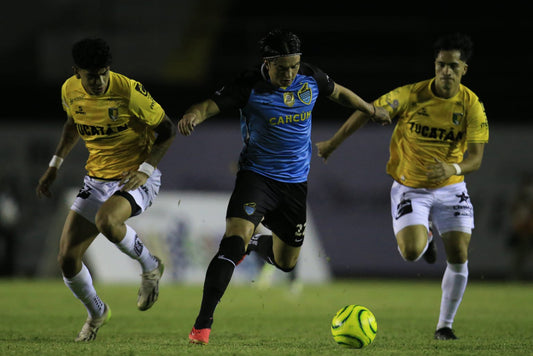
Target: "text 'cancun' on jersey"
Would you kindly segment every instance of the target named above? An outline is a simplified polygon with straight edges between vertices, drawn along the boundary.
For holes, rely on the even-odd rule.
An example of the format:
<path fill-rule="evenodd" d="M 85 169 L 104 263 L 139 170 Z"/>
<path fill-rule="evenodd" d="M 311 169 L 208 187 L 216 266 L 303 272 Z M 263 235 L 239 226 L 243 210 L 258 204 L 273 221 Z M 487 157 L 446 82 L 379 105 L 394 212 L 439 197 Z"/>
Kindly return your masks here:
<path fill-rule="evenodd" d="M 454 175 L 442 182 L 434 184 L 429 184 L 427 176 L 427 166 L 434 164 L 438 160 L 448 163 L 460 163 L 467 148 L 467 143 L 487 143 L 489 138 L 489 128 L 484 108 L 478 97 L 469 89 L 462 84 L 456 96 L 445 99 L 436 96 L 431 89 L 434 79 L 430 79 L 398 88 L 380 97 L 375 104 L 388 110 L 391 117 L 398 120 L 391 139 L 390 150 L 390 158 L 387 164 L 387 173 L 400 183 L 407 186 L 419 188 L 436 188 L 464 181 L 464 177 Z"/>
<path fill-rule="evenodd" d="M 316 102 L 319 93 L 327 96 L 333 92 L 334 82 L 327 75 L 317 68 L 305 63 L 301 63 L 300 69 L 291 85 L 287 87 L 275 88 L 270 82 L 264 66 L 244 73 L 229 85 L 225 87 L 214 95 L 213 99 L 221 111 L 229 109 L 240 109 L 241 115 L 241 131 L 244 144 L 239 161 L 239 168 L 253 171 L 275 180 L 288 183 L 298 183 L 307 181 L 312 153 L 311 134 L 312 111 Z"/>
<path fill-rule="evenodd" d="M 62 105 L 68 116 L 72 117 L 80 136 L 85 142 L 89 155 L 86 165 L 87 174 L 93 177 L 105 179 L 120 179 L 122 172 L 137 169 L 150 151 L 155 138 L 153 128 L 159 125 L 165 114 L 163 109 L 151 96 L 140 83 L 125 76 L 114 72 L 110 72 L 109 86 L 105 94 L 98 96 L 89 95 L 82 86 L 81 80 L 73 76 L 65 81 L 62 87 Z"/>

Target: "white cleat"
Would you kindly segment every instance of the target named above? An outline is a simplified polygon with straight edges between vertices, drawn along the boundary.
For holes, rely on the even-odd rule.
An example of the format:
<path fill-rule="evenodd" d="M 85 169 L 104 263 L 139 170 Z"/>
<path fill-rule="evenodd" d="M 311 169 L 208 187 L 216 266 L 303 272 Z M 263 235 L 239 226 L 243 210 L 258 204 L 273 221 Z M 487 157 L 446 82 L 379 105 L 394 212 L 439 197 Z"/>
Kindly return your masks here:
<path fill-rule="evenodd" d="M 92 341 L 96 338 L 99 328 L 108 322 L 111 317 L 111 311 L 108 305 L 104 303 L 104 312 L 101 317 L 95 318 L 88 317 L 80 332 L 75 340 L 77 342 L 87 342 Z"/>
<path fill-rule="evenodd" d="M 152 307 L 153 304 L 157 301 L 159 292 L 159 282 L 162 276 L 164 269 L 164 265 L 158 257 L 154 257 L 158 260 L 158 267 L 151 271 L 141 274 L 142 279 L 140 288 L 138 294 L 137 306 L 139 310 L 144 311 Z"/>

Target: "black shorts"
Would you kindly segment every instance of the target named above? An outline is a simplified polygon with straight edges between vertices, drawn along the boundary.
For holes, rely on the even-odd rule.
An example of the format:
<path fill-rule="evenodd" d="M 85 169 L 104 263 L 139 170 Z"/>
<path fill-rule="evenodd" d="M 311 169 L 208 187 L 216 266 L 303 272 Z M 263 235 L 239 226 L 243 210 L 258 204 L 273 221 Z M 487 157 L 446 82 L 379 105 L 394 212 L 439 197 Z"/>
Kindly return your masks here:
<path fill-rule="evenodd" d="M 282 240 L 289 245 L 297 247 L 301 246 L 303 242 L 306 219 L 307 182 L 297 183 L 286 183 L 277 181 L 248 170 L 240 170 L 237 175 L 235 186 L 227 208 L 226 218 L 238 217 L 250 221 L 257 227 L 261 222 Z"/>

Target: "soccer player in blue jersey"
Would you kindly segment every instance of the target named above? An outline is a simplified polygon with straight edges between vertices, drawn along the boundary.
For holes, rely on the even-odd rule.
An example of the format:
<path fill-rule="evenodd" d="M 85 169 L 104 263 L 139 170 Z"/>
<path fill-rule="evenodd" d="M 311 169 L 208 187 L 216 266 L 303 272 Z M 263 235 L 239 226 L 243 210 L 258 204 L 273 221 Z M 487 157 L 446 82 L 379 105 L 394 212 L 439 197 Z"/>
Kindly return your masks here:
<path fill-rule="evenodd" d="M 390 122 L 390 117 L 384 109 L 373 106 L 348 89 L 334 82 L 330 77 L 314 66 L 301 62 L 301 41 L 295 34 L 285 30 L 273 30 L 260 40 L 259 45 L 263 61 L 257 68 L 244 72 L 232 82 L 215 93 L 213 97 L 189 107 L 178 124 L 179 133 L 189 136 L 198 124 L 221 112 L 239 108 L 243 143 L 235 186 L 228 205 L 226 217 L 226 229 L 217 253 L 207 268 L 200 311 L 189 336 L 191 343 L 208 344 L 215 309 L 230 282 L 234 269 L 247 253 L 254 251 L 269 263 L 286 272 L 294 270 L 304 238 L 306 215 L 307 180 L 312 152 L 311 133 L 312 110 L 319 95 L 323 95 L 340 104 L 369 114 L 375 122 Z M 272 235 L 253 235 L 255 229 L 261 222 L 272 231 Z"/>

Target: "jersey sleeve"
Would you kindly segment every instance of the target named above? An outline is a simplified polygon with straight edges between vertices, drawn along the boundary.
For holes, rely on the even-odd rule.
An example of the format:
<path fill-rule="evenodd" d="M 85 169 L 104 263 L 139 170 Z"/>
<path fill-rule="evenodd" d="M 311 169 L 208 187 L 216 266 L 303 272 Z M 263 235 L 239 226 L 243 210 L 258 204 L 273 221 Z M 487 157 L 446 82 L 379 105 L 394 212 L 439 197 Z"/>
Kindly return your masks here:
<path fill-rule="evenodd" d="M 131 90 L 129 108 L 134 115 L 149 126 L 154 127 L 158 125 L 162 120 L 165 114 L 163 108 L 153 98 L 141 83 L 131 80 Z"/>
<path fill-rule="evenodd" d="M 489 136 L 489 129 L 488 122 L 484 107 L 482 103 L 476 98 L 471 106 L 468 111 L 467 116 L 467 136 L 466 138 L 467 142 L 478 143 L 484 143 L 488 142 Z"/>
<path fill-rule="evenodd" d="M 300 72 L 305 75 L 310 75 L 316 80 L 319 92 L 321 95 L 328 96 L 332 94 L 335 87 L 335 83 L 333 79 L 319 68 L 311 64 L 307 63 L 302 63 L 301 66 Z"/>
<path fill-rule="evenodd" d="M 69 102 L 67 96 L 67 82 L 66 82 L 62 85 L 61 92 L 61 100 L 63 109 L 69 117 L 72 116 L 70 111 L 70 107 Z"/>
<path fill-rule="evenodd" d="M 255 73 L 245 72 L 234 79 L 213 94 L 211 98 L 217 105 L 221 111 L 243 108 L 246 104 L 249 98 L 252 88 L 257 80 Z"/>
<path fill-rule="evenodd" d="M 411 85 L 407 85 L 405 86 L 399 87 L 383 95 L 377 99 L 374 103 L 377 106 L 382 107 L 388 111 L 392 119 L 400 115 L 406 110 L 410 95 L 411 91 Z"/>

